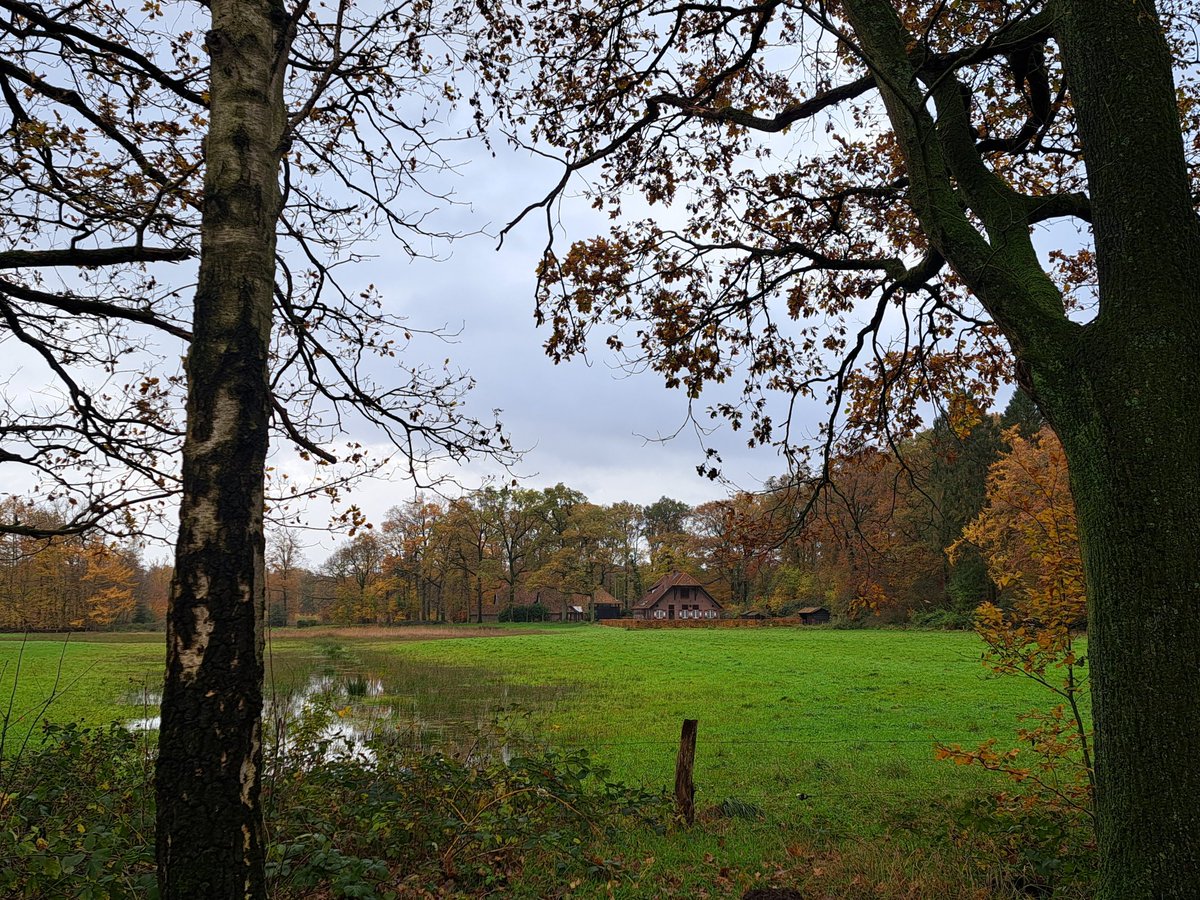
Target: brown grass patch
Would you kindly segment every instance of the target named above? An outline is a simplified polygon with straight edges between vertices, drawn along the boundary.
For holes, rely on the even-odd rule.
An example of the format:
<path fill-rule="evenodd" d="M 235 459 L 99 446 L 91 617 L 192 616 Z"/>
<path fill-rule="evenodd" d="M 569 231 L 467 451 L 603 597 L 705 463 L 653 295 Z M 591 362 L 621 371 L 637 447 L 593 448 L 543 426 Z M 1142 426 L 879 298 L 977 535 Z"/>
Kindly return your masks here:
<path fill-rule="evenodd" d="M 785 860 L 774 870 L 775 881 L 798 889 L 802 896 L 816 900 L 973 900 L 1014 900 L 1020 895 L 995 883 L 995 878 L 968 858 L 961 848 L 948 843 L 933 847 L 918 841 L 912 843 L 882 839 L 847 843 L 837 848 L 793 844 L 787 847 Z"/>

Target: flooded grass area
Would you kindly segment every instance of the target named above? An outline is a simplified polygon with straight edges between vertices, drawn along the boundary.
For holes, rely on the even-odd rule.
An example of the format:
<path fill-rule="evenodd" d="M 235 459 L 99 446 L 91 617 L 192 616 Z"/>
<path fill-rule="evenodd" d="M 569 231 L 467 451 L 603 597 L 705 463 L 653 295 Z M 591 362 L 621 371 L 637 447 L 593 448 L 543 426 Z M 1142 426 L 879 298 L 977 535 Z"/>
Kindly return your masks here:
<path fill-rule="evenodd" d="M 384 740 L 418 750 L 438 750 L 450 753 L 469 751 L 482 737 L 512 730 L 525 734 L 541 731 L 540 725 L 573 692 L 568 684 L 539 685 L 521 682 L 481 667 L 407 659 L 382 648 L 324 638 L 300 647 L 274 648 L 266 692 L 267 716 L 283 742 L 295 727 L 310 727 L 314 717 L 322 722 L 316 739 L 330 744 L 334 750 L 359 751 L 370 741 Z"/>
<path fill-rule="evenodd" d="M 536 684 L 475 664 L 443 663 L 435 659 L 407 659 L 393 652 L 396 645 L 464 638 L 493 638 L 544 633 L 534 628 L 439 626 L 410 626 L 398 628 L 320 628 L 275 630 L 267 643 L 265 696 L 268 720 L 282 733 L 304 716 L 310 720 L 327 712 L 333 720 L 322 736 L 333 744 L 361 747 L 366 740 L 385 738 L 414 748 L 453 751 L 477 740 L 477 734 L 513 727 L 531 735 L 572 691 L 568 683 Z M 0 635 L 0 693 L 9 712 L 10 732 L 21 734 L 13 746 L 37 741 L 42 721 L 105 724 L 118 720 L 135 730 L 157 730 L 165 640 L 161 633 L 126 633 L 118 635 L 74 634 Z"/>
<path fill-rule="evenodd" d="M 460 753 L 503 732 L 502 747 L 512 738 L 590 750 L 621 780 L 656 790 L 672 782 L 682 719 L 700 719 L 697 777 L 705 803 L 740 797 L 779 816 L 821 817 L 847 829 L 880 817 L 863 812 L 873 802 L 892 807 L 962 797 L 987 785 L 987 773 L 938 762 L 935 744 L 973 745 L 1012 732 L 1016 716 L 1037 704 L 1040 695 L 1026 681 L 988 677 L 978 662 L 978 639 L 969 634 L 773 629 L 752 633 L 713 630 L 643 633 L 587 625 L 532 628 L 411 627 L 391 629 L 296 629 L 270 635 L 266 691 L 268 731 L 285 750 L 301 735 L 335 750 L 359 750 L 370 740 L 386 740 L 413 749 Z M 122 722 L 145 731 L 155 729 L 162 665 L 162 635 L 147 635 L 144 644 L 93 642 L 78 634 L 68 642 L 53 639 L 0 643 L 0 689 L 10 689 L 20 661 L 15 707 L 22 736 L 40 733 L 40 721 Z M 46 709 L 39 704 L 56 682 L 61 695 Z"/>
<path fill-rule="evenodd" d="M 983 795 L 1006 785 L 990 773 L 937 760 L 934 746 L 954 742 L 970 748 L 992 737 L 1009 747 L 1018 715 L 1047 701 L 1030 680 L 991 677 L 980 665 L 978 637 L 962 633 L 787 628 L 636 631 L 595 626 L 296 629 L 272 632 L 267 655 L 267 766 L 294 750 L 315 759 L 351 754 L 382 762 L 379 742 L 458 757 L 460 763 L 508 761 L 531 743 L 561 754 L 583 747 L 604 777 L 656 793 L 672 786 L 682 720 L 700 720 L 695 765 L 697 827 L 667 833 L 639 826 L 622 831 L 604 846 L 604 856 L 645 862 L 646 882 L 621 896 L 717 896 L 713 885 L 728 885 L 730 897 L 766 873 L 787 870 L 798 882 L 809 877 L 822 897 L 826 881 L 866 886 L 828 896 L 876 896 L 875 885 L 910 884 L 906 897 L 980 897 L 988 874 L 948 830 Z M 18 748 L 42 718 L 102 725 L 117 721 L 151 730 L 155 727 L 165 643 L 162 634 L 93 641 L 89 635 L 0 639 L 0 699 L 15 711 L 9 745 Z M 517 896 L 548 896 L 540 882 Z M 608 896 L 599 886 L 578 896 Z"/>

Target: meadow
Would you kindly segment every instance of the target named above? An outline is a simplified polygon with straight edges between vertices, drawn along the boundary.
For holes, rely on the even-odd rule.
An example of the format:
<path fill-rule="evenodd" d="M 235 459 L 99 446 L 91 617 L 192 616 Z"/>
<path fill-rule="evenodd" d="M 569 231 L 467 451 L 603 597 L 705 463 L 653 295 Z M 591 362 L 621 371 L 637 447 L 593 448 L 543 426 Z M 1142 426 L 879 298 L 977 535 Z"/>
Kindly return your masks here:
<path fill-rule="evenodd" d="M 632 828 L 609 852 L 638 858 L 653 876 L 654 888 L 624 888 L 628 896 L 732 895 L 747 885 L 781 879 L 839 896 L 941 896 L 1005 896 L 978 847 L 962 847 L 953 823 L 974 799 L 1004 786 L 995 775 L 934 759 L 936 744 L 976 745 L 992 737 L 1011 743 L 1017 715 L 1047 702 L 1038 686 L 1020 678 L 991 676 L 980 663 L 980 640 L 970 633 L 802 628 L 637 630 L 581 625 L 472 629 L 276 630 L 270 640 L 270 694 L 278 710 L 316 685 L 337 706 L 348 737 L 389 735 L 432 748 L 468 739 L 472 731 L 497 721 L 522 736 L 560 747 L 584 747 L 620 781 L 657 791 L 670 787 L 682 719 L 699 719 L 696 783 L 701 822 L 694 830 L 663 835 Z M 151 714 L 162 655 L 162 635 L 0 637 L 0 703 L 11 704 L 8 751 L 27 734 L 36 742 L 35 720 L 133 721 Z M 59 696 L 44 704 L 57 683 Z"/>

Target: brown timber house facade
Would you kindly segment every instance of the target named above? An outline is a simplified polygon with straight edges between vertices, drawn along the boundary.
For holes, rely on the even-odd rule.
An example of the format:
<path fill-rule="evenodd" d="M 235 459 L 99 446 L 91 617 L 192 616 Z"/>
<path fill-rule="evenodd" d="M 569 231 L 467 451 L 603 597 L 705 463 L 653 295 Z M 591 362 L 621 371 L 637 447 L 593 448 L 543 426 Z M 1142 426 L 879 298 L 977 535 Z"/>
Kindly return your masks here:
<path fill-rule="evenodd" d="M 658 581 L 640 601 L 633 606 L 632 615 L 637 619 L 677 620 L 706 619 L 717 619 L 722 616 L 723 608 L 695 578 L 685 573 L 673 572 Z"/>

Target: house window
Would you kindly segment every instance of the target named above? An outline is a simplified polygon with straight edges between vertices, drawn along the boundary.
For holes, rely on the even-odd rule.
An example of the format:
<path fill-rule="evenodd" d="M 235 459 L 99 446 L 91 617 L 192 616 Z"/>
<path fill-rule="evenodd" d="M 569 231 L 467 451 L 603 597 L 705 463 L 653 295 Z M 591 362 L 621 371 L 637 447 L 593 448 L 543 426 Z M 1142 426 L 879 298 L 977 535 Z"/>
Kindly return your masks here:
<path fill-rule="evenodd" d="M 659 609 L 654 611 L 654 617 L 660 619 L 665 618 L 666 614 L 664 610 Z"/>
<path fill-rule="evenodd" d="M 707 613 L 707 617 L 710 618 L 716 618 L 716 610 L 708 610 Z"/>

